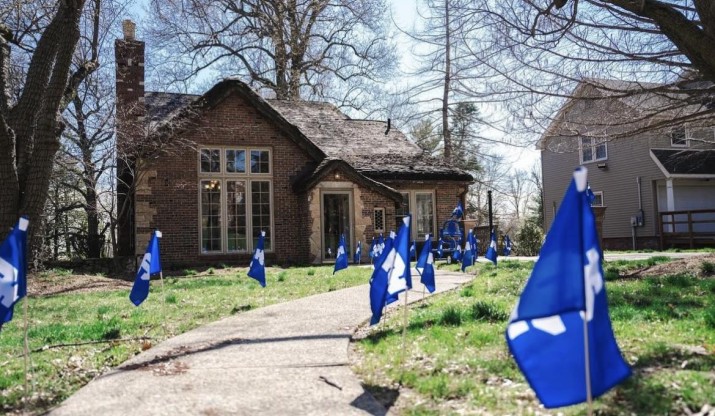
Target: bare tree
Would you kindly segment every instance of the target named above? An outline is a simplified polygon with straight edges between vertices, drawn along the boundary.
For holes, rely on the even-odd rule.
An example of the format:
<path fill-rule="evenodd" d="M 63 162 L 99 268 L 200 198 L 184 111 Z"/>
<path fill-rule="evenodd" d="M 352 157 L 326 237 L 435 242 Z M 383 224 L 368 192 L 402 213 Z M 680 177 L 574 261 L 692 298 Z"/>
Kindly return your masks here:
<path fill-rule="evenodd" d="M 63 170 L 74 176 L 63 182 L 64 186 L 71 188 L 82 197 L 83 202 L 81 208 L 87 221 L 82 222 L 83 228 L 73 230 L 73 240 L 80 254 L 92 258 L 100 257 L 113 214 L 101 204 L 103 194 L 112 192 L 112 187 L 108 180 L 109 171 L 114 168 L 113 149 L 114 124 L 114 78 L 112 65 L 106 65 L 89 75 L 79 87 L 63 117 L 67 127 L 63 135 L 62 157 L 57 159 Z M 85 19 L 85 26 L 92 24 L 92 27 L 85 27 L 75 55 L 74 62 L 77 66 L 89 59 L 113 62 L 112 41 L 119 27 L 118 22 L 126 10 L 127 1 L 105 0 L 101 10 L 94 8 L 91 12 L 100 12 L 96 19 Z"/>
<path fill-rule="evenodd" d="M 221 0 L 211 1 L 179 0 L 151 0 L 150 23 L 147 27 L 152 43 L 160 49 L 153 54 L 162 74 L 173 71 L 167 78 L 172 84 L 182 84 L 194 79 L 197 74 L 207 72 L 224 76 L 241 76 L 255 87 L 268 91 L 277 98 L 293 100 L 309 97 L 327 97 L 340 86 L 345 100 L 351 100 L 360 94 L 361 86 L 384 76 L 392 69 L 396 60 L 387 37 L 384 0 Z"/>
<path fill-rule="evenodd" d="M 469 12 L 482 22 L 480 29 L 467 33 L 464 42 L 469 48 L 473 66 L 483 68 L 482 78 L 467 87 L 474 96 L 491 96 L 501 107 L 500 113 L 510 115 L 501 122 L 501 128 L 523 141 L 534 142 L 548 127 L 566 98 L 577 98 L 585 102 L 621 100 L 630 106 L 630 110 L 623 113 L 604 107 L 599 118 L 587 121 L 589 125 L 599 127 L 594 134 L 623 137 L 647 130 L 661 129 L 684 122 L 708 123 L 713 114 L 713 94 L 715 90 L 715 59 L 712 54 L 715 47 L 715 10 L 712 2 L 705 0 L 608 0 L 481 0 L 471 3 Z M 568 134 L 579 135 L 584 126 L 575 126 Z M 579 82 L 583 88 L 575 90 Z"/>
<path fill-rule="evenodd" d="M 508 200 L 515 218 L 519 223 L 525 215 L 527 206 L 532 193 L 531 184 L 529 180 L 529 174 L 525 171 L 517 169 L 509 175 L 507 192 L 508 196 Z"/>
<path fill-rule="evenodd" d="M 96 60 L 90 59 L 82 63 L 71 72 L 72 60 L 81 32 L 80 24 L 85 4 L 85 0 L 61 0 L 57 2 L 14 3 L 0 11 L 4 18 L 0 28 L 0 87 L 3 93 L 0 99 L 0 147 L 8 153 L 0 161 L 0 181 L 5 189 L 0 195 L 0 238 L 13 225 L 19 215 L 27 215 L 31 221 L 30 234 L 34 233 L 45 204 L 55 155 L 60 145 L 60 137 L 65 127 L 60 114 L 74 95 L 77 87 L 99 65 Z M 26 63 L 25 70 L 10 70 L 13 62 Z M 99 7 L 99 0 L 90 3 L 94 7 Z M 21 56 L 13 57 L 12 51 Z"/>

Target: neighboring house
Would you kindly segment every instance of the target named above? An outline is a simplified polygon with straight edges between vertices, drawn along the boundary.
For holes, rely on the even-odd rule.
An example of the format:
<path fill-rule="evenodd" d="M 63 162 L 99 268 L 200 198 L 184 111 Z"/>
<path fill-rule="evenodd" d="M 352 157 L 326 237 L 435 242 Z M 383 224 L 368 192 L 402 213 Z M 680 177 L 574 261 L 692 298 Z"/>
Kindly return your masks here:
<path fill-rule="evenodd" d="M 120 219 L 119 238 L 120 255 L 141 254 L 153 228 L 162 230 L 162 262 L 171 265 L 222 263 L 248 264 L 261 230 L 266 232 L 265 246 L 268 263 L 291 264 L 332 262 L 342 232 L 352 254 L 358 241 L 363 241 L 363 262 L 367 261 L 371 238 L 395 230 L 403 214 L 413 213 L 412 238 L 421 241 L 426 233 L 437 233 L 442 223 L 447 220 L 458 201 L 464 203 L 469 184 L 473 182 L 473 176 L 426 155 L 388 122 L 351 119 L 328 103 L 264 99 L 240 80 L 226 78 L 201 95 L 185 95 L 144 91 L 144 43 L 134 39 L 132 23 L 125 22 L 124 40 L 116 40 L 119 177 L 135 187 L 119 182 L 120 205 L 128 199 L 129 211 Z M 137 136 L 147 145 L 167 142 L 165 151 L 154 160 L 138 162 L 122 157 L 130 147 L 137 148 Z"/>
<path fill-rule="evenodd" d="M 653 91 L 654 84 L 645 85 L 651 92 L 636 92 L 643 84 L 606 80 L 584 80 L 577 87 L 572 98 L 563 106 L 540 140 L 544 195 L 545 227 L 550 227 L 574 168 L 581 164 L 589 168 L 589 181 L 596 198 L 593 204 L 598 215 L 603 214 L 601 235 L 604 249 L 667 248 L 673 246 L 715 246 L 715 122 L 699 121 L 656 130 L 647 127 L 661 120 L 651 115 L 658 108 L 672 107 L 675 97 Z M 677 117 L 684 118 L 689 110 L 678 110 Z M 663 117 L 674 117 L 672 112 L 663 111 Z"/>

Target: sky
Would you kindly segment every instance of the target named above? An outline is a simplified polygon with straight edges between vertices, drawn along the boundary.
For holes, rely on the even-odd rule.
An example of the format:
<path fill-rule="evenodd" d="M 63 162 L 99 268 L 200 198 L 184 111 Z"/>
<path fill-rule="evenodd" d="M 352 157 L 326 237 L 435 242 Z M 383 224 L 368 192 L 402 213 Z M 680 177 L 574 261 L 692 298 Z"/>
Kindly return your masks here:
<path fill-rule="evenodd" d="M 496 152 L 505 156 L 507 162 L 511 165 L 511 169 L 516 169 L 530 171 L 533 165 L 540 160 L 540 155 L 533 145 L 525 148 L 502 145 L 496 145 Z M 392 17 L 396 24 L 403 30 L 411 30 L 419 17 L 417 10 L 417 0 L 387 0 L 392 12 Z M 490 139 L 498 141 L 502 138 L 503 133 L 497 131 L 489 128 L 485 128 L 480 132 Z M 405 51 L 409 51 L 412 45 L 406 37 L 398 35 L 398 40 L 399 50 Z M 410 55 L 406 53 L 402 55 L 401 64 L 404 66 L 408 66 L 412 63 Z M 490 112 L 495 110 L 490 108 L 482 108 L 482 112 Z M 441 90 L 436 93 L 441 94 Z"/>

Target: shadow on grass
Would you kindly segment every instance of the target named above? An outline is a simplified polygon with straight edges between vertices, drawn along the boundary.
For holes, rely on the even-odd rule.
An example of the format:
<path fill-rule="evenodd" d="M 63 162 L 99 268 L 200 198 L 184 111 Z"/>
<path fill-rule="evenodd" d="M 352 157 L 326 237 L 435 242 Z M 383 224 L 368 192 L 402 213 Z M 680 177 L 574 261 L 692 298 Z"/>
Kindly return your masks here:
<path fill-rule="evenodd" d="M 367 412 L 372 415 L 386 415 L 389 410 L 395 403 L 399 396 L 399 389 L 390 388 L 377 385 L 367 384 L 362 383 L 362 386 L 366 393 L 364 393 L 350 403 L 354 407 L 358 408 Z M 380 406 L 375 406 L 375 400 Z"/>
<path fill-rule="evenodd" d="M 673 405 L 674 398 L 666 387 L 659 383 L 655 383 L 645 374 L 636 373 L 619 386 L 617 392 L 613 397 L 613 413 L 607 410 L 602 413 L 606 415 L 617 414 L 654 415 L 659 414 L 663 415 L 669 414 Z"/>
<path fill-rule="evenodd" d="M 706 352 L 689 351 L 674 347 L 668 347 L 664 345 L 658 345 L 654 349 L 639 356 L 634 368 L 638 370 L 648 371 L 664 369 L 673 369 L 680 370 L 685 369 L 695 371 L 703 371 L 708 372 L 715 368 L 715 356 L 711 355 Z"/>

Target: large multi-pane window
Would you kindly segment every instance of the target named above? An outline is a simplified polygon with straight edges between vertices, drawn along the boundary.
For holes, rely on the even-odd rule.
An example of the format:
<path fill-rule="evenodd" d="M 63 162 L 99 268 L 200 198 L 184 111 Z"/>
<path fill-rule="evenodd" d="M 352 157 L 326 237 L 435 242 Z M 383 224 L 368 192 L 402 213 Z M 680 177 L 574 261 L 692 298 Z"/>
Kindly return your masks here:
<path fill-rule="evenodd" d="M 581 137 L 580 150 L 581 162 L 584 163 L 605 160 L 607 159 L 607 144 L 605 139 L 590 137 Z"/>
<path fill-rule="evenodd" d="M 433 198 L 433 194 L 431 193 L 416 193 L 415 196 L 415 231 L 418 236 L 423 236 L 426 234 L 434 232 L 434 217 Z"/>
<path fill-rule="evenodd" d="M 250 252 L 255 248 L 261 231 L 266 231 L 265 250 L 272 250 L 272 167 L 270 150 L 250 148 L 215 148 L 201 148 L 199 162 L 200 188 L 200 216 L 201 222 L 200 239 L 201 253 L 221 253 Z"/>
<path fill-rule="evenodd" d="M 416 239 L 423 238 L 426 233 L 435 234 L 435 220 L 434 193 L 431 191 L 401 191 L 403 198 L 402 203 L 397 206 L 396 213 L 396 224 L 401 224 L 403 217 L 409 213 L 412 213 L 412 239 Z"/>

